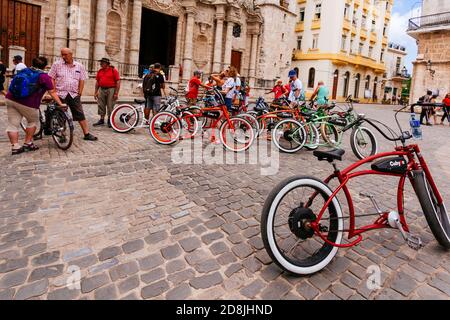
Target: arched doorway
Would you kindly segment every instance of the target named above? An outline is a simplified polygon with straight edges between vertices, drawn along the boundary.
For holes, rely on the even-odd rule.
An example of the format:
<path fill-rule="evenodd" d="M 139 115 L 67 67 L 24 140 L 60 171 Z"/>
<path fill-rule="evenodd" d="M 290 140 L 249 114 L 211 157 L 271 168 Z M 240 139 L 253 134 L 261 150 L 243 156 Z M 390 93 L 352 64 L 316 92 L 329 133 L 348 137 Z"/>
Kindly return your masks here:
<path fill-rule="evenodd" d="M 355 99 L 359 97 L 360 86 L 361 76 L 359 73 L 355 76 L 355 82 L 354 97 Z"/>
<path fill-rule="evenodd" d="M 349 94 L 349 86 L 350 76 L 350 72 L 347 71 L 344 76 L 344 80 L 343 95 L 344 98 L 347 98 Z"/>
<path fill-rule="evenodd" d="M 336 99 L 337 95 L 338 84 L 339 78 L 339 71 L 337 70 L 335 70 L 333 78 L 333 83 L 332 98 L 333 100 Z"/>

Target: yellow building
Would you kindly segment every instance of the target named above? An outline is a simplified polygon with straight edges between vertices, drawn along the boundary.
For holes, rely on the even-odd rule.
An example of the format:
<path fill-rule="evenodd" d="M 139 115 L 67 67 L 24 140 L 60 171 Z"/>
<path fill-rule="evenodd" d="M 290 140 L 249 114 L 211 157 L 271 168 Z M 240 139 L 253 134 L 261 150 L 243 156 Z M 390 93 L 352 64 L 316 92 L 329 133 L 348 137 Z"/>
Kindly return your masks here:
<path fill-rule="evenodd" d="M 376 102 L 381 101 L 382 95 L 383 75 L 386 70 L 385 63 L 388 41 L 387 37 L 390 23 L 393 0 L 335 0 L 331 1 L 321 0 L 297 0 L 298 6 L 298 21 L 296 26 L 297 46 L 293 54 L 293 66 L 299 69 L 299 76 L 309 97 L 317 83 L 321 80 L 330 88 L 330 95 L 333 100 L 342 101 L 350 94 L 362 102 Z"/>

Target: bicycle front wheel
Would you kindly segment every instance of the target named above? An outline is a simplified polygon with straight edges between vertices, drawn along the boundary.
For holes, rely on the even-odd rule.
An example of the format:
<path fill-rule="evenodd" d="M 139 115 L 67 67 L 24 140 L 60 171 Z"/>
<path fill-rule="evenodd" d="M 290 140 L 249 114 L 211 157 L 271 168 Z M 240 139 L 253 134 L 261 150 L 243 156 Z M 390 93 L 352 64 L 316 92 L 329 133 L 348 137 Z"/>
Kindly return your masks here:
<path fill-rule="evenodd" d="M 354 127 L 351 133 L 351 137 L 350 141 L 352 150 L 356 157 L 361 160 L 368 157 L 376 154 L 378 150 L 377 140 L 375 136 L 368 128 L 362 127 Z"/>
<path fill-rule="evenodd" d="M 331 147 L 337 147 L 340 145 L 341 141 L 340 134 L 336 126 L 330 123 L 322 123 L 320 130 L 321 136 L 325 144 L 329 145 Z"/>
<path fill-rule="evenodd" d="M 116 107 L 113 111 L 110 119 L 112 128 L 119 133 L 125 133 L 129 132 L 136 127 L 139 120 L 139 115 L 135 107 L 131 105 L 127 104 L 123 104 Z"/>
<path fill-rule="evenodd" d="M 36 124 L 36 129 L 35 133 L 33 137 L 34 141 L 35 140 L 41 139 L 45 124 L 45 113 L 42 113 L 40 109 L 39 110 L 39 120 Z M 22 120 L 20 124 L 23 131 L 25 132 L 26 128 L 28 127 L 28 123 L 26 119 L 27 118 L 22 118 Z"/>
<path fill-rule="evenodd" d="M 153 117 L 149 127 L 152 138 L 157 142 L 164 145 L 169 145 L 175 143 L 179 139 L 182 129 L 181 123 L 175 114 L 168 112 L 160 112 Z"/>
<path fill-rule="evenodd" d="M 305 129 L 301 123 L 295 120 L 291 119 L 287 119 L 279 122 L 275 127 L 272 132 L 272 140 L 276 147 L 283 152 L 290 153 L 294 153 L 302 149 L 305 144 L 307 140 L 307 137 Z"/>
<path fill-rule="evenodd" d="M 447 249 L 450 249 L 450 225 L 448 213 L 444 203 L 439 204 L 436 196 L 424 172 L 419 170 L 413 172 L 413 186 L 419 201 L 428 224 L 435 238 L 441 246 Z"/>
<path fill-rule="evenodd" d="M 332 190 L 324 183 L 316 178 L 304 176 L 297 176 L 285 180 L 275 187 L 269 195 L 264 205 L 261 218 L 261 235 L 266 250 L 274 262 L 284 270 L 297 275 L 308 275 L 319 271 L 328 265 L 336 254 L 339 248 L 323 240 L 311 227 L 311 222 L 317 222 L 323 236 L 333 244 L 340 244 L 343 236 L 343 223 L 341 207 L 337 198 L 335 196 L 325 211 L 320 221 L 316 221 L 319 213 L 332 194 Z"/>
<path fill-rule="evenodd" d="M 52 135 L 53 140 L 59 149 L 64 150 L 68 150 L 71 146 L 73 142 L 73 133 L 74 129 L 73 125 L 71 121 L 66 114 L 62 110 L 56 109 L 53 114 L 50 120 L 50 128 Z"/>
<path fill-rule="evenodd" d="M 246 120 L 238 117 L 234 117 L 230 119 L 223 122 L 220 128 L 220 138 L 221 142 L 226 149 L 235 152 L 240 152 L 248 150 L 251 146 L 254 140 L 255 136 L 253 129 L 250 123 Z"/>

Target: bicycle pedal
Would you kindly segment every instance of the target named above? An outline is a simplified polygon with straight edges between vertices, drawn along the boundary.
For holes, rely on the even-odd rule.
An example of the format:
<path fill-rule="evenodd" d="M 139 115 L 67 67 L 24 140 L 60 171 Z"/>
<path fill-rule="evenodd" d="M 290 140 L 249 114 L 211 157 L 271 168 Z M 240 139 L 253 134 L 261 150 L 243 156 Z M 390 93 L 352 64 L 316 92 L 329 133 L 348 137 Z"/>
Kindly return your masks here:
<path fill-rule="evenodd" d="M 406 240 L 407 245 L 411 248 L 417 251 L 418 250 L 422 248 L 424 246 L 422 241 L 420 237 L 416 235 L 413 235 L 408 233 Z"/>

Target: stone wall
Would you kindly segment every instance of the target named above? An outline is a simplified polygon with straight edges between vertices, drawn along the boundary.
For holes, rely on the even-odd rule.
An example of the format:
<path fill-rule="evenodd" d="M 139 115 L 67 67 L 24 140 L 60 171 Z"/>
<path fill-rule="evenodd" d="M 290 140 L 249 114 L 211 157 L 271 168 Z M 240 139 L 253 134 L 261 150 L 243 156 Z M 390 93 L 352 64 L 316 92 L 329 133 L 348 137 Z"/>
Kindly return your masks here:
<path fill-rule="evenodd" d="M 419 97 L 423 96 L 428 89 L 433 90 L 439 90 L 441 100 L 447 92 L 450 92 L 450 46 L 448 45 L 450 42 L 450 30 L 437 31 L 439 32 L 418 34 L 418 57 L 414 64 L 413 76 L 410 101 L 417 101 Z M 433 77 L 430 72 L 426 70 L 426 62 L 431 59 L 432 64 L 431 68 L 436 71 Z"/>

